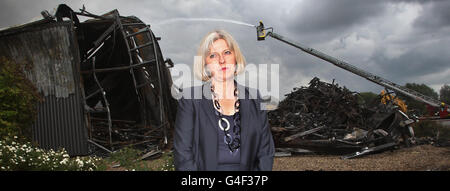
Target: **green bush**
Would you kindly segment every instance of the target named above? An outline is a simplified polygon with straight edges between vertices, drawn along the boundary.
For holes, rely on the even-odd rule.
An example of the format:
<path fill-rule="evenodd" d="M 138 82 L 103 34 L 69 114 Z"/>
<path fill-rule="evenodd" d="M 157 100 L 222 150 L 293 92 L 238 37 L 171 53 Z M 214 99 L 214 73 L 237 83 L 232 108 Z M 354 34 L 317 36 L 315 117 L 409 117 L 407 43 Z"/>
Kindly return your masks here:
<path fill-rule="evenodd" d="M 413 113 L 419 116 L 425 115 L 429 115 L 429 113 L 426 105 L 422 102 L 416 100 L 408 96 L 405 96 L 399 93 L 398 97 L 405 101 L 405 102 L 408 107 L 408 111 L 409 113 Z M 433 98 L 437 100 L 439 99 L 438 93 L 434 91 L 435 90 L 425 84 L 407 83 L 405 85 L 406 89 L 407 88 L 418 92 L 422 94 Z"/>
<path fill-rule="evenodd" d="M 372 105 L 373 102 L 378 101 L 379 104 L 379 95 L 376 94 L 371 92 L 360 92 L 362 93 L 357 94 L 357 100 L 359 105 L 363 105 L 367 106 Z"/>
<path fill-rule="evenodd" d="M 27 66 L 24 64 L 17 64 L 2 57 L 0 60 L 0 132 L 0 138 L 11 137 L 17 136 L 18 137 L 26 142 L 31 140 L 31 126 L 37 114 L 36 107 L 36 103 L 40 98 L 33 84 L 25 77 L 24 70 Z"/>
<path fill-rule="evenodd" d="M 79 157 L 74 158 L 70 158 L 67 152 L 63 149 L 58 151 L 48 150 L 44 150 L 34 146 L 30 142 L 24 143 L 19 143 L 17 137 L 12 138 L 14 139 L 7 138 L 3 140 L 0 140 L 0 171 L 90 171 L 97 170 L 97 164 L 100 160 L 99 158 L 87 157 L 83 158 Z"/>
<path fill-rule="evenodd" d="M 425 121 L 420 121 L 413 126 L 414 132 L 416 137 L 430 137 L 448 140 L 450 140 L 450 128 L 444 126 L 439 124 L 433 121 L 429 121 L 423 120 Z"/>

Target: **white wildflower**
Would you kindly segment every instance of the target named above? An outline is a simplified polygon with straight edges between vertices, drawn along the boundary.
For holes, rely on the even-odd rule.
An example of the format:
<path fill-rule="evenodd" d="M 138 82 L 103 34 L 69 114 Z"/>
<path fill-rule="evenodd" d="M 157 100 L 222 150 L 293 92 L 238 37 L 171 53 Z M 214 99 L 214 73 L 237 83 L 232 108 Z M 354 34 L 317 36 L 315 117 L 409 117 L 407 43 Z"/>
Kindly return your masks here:
<path fill-rule="evenodd" d="M 65 158 L 59 163 L 63 165 L 67 164 L 68 161 L 70 161 L 66 158 Z"/>
<path fill-rule="evenodd" d="M 79 167 L 83 167 L 84 164 L 83 161 L 78 158 L 77 157 L 76 161 Z"/>

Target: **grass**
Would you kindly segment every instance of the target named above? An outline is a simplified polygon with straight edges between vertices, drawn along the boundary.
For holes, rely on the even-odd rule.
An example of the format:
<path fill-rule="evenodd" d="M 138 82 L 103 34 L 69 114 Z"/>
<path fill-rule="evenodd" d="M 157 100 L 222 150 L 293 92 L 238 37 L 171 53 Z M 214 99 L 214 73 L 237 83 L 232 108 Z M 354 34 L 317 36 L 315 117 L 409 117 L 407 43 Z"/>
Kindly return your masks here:
<path fill-rule="evenodd" d="M 171 151 L 167 150 L 168 151 L 163 151 L 159 158 L 153 159 L 144 160 L 140 160 L 140 158 L 144 153 L 142 151 L 127 147 L 117 151 L 113 153 L 108 157 L 103 159 L 98 165 L 98 170 L 103 171 L 174 171 L 173 159 L 173 155 Z"/>

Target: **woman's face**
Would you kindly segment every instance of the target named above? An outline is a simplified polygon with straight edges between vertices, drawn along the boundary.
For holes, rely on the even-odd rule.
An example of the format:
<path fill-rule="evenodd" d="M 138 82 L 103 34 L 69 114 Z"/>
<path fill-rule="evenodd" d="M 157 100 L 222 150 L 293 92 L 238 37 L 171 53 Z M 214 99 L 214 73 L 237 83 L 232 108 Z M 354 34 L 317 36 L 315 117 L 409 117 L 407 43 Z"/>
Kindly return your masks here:
<path fill-rule="evenodd" d="M 214 41 L 209 50 L 209 52 L 206 56 L 206 65 L 207 69 L 211 72 L 212 78 L 215 80 L 221 81 L 234 80 L 234 74 L 236 65 L 236 61 L 235 56 L 233 51 L 229 49 L 228 45 L 225 40 L 221 39 L 217 39 L 219 40 Z"/>

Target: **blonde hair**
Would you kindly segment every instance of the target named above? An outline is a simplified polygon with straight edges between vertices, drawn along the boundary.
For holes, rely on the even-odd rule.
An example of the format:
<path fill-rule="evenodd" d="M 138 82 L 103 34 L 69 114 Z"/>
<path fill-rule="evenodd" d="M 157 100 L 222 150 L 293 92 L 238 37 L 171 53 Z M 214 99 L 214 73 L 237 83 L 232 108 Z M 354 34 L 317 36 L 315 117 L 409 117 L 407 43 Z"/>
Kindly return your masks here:
<path fill-rule="evenodd" d="M 203 81 L 207 81 L 211 79 L 211 77 L 206 71 L 206 58 L 210 48 L 213 43 L 217 40 L 221 39 L 225 40 L 230 50 L 234 52 L 236 61 L 236 67 L 235 76 L 241 73 L 245 70 L 245 66 L 246 64 L 245 59 L 237 43 L 229 33 L 223 30 L 214 30 L 216 31 L 209 32 L 202 40 L 198 49 L 196 57 L 194 60 L 194 75 L 199 79 Z"/>

